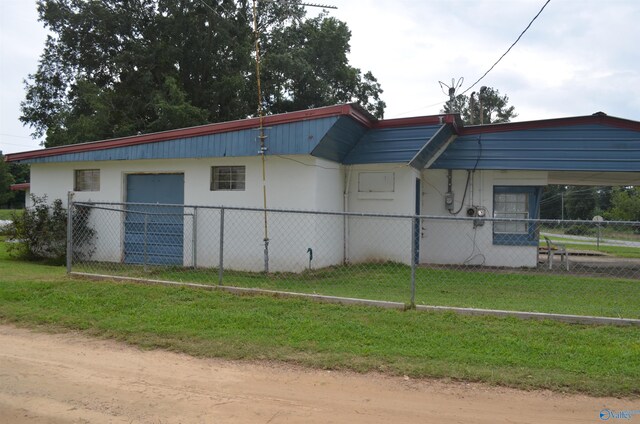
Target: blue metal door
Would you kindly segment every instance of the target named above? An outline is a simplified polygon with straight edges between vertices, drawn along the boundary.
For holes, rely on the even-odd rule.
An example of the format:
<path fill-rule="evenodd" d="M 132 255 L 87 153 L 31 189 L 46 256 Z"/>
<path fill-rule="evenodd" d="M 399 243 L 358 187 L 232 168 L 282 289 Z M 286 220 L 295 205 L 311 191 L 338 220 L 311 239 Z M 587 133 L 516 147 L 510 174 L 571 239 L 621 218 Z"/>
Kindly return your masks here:
<path fill-rule="evenodd" d="M 126 203 L 149 203 L 155 205 L 128 205 L 125 220 L 124 263 L 140 264 L 183 265 L 183 234 L 184 174 L 129 174 L 126 180 Z M 158 206 L 154 204 L 171 205 L 175 204 L 180 206 Z"/>

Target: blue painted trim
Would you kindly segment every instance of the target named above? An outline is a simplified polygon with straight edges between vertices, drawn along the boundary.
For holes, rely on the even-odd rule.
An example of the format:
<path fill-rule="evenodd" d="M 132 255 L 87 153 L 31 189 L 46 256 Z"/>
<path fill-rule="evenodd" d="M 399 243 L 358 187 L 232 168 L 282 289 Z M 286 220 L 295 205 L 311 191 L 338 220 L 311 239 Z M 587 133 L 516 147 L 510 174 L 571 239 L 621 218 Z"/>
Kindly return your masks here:
<path fill-rule="evenodd" d="M 493 245 L 499 245 L 522 246 L 537 246 L 539 242 L 538 230 L 536 223 L 528 222 L 527 234 L 519 234 L 493 233 Z M 529 206 L 529 219 L 538 219 L 539 213 L 540 203 L 543 187 L 537 186 L 494 186 L 494 203 L 493 208 L 495 208 L 495 195 L 502 193 L 524 193 L 528 194 Z"/>

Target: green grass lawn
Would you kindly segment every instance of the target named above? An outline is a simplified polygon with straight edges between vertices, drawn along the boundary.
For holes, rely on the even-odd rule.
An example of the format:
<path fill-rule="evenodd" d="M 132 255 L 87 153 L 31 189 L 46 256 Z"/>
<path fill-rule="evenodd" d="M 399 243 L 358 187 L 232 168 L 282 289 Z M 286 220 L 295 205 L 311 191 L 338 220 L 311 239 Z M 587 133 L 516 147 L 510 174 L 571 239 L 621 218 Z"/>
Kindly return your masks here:
<path fill-rule="evenodd" d="M 563 273 L 532 272 L 515 270 L 507 273 L 472 270 L 421 268 L 416 269 L 416 304 L 584 315 L 633 318 L 640 318 L 640 280 L 580 276 Z M 410 267 L 394 263 L 333 267 L 299 273 L 275 273 L 268 276 L 260 273 L 225 271 L 223 285 L 242 287 L 401 302 L 410 303 Z M 74 270 L 101 274 L 106 273 L 147 279 L 214 284 L 218 283 L 218 274 L 216 269 L 161 268 L 150 268 L 148 272 L 136 266 L 93 263 L 74 267 Z"/>
<path fill-rule="evenodd" d="M 0 321 L 55 331 L 78 330 L 90 335 L 113 338 L 146 348 L 160 348 L 199 356 L 254 360 L 265 359 L 283 361 L 327 369 L 348 369 L 362 372 L 375 370 L 392 374 L 483 382 L 528 389 L 542 388 L 560 391 L 582 392 L 594 395 L 640 396 L 640 329 L 635 327 L 586 326 L 490 317 L 469 317 L 446 313 L 432 313 L 325 304 L 299 299 L 275 298 L 267 296 L 237 296 L 214 291 L 78 280 L 66 276 L 63 268 L 10 260 L 0 242 Z"/>
<path fill-rule="evenodd" d="M 549 239 L 554 242 L 564 244 L 568 249 L 586 251 L 590 251 L 607 253 L 609 255 L 624 258 L 640 258 L 640 248 L 636 247 L 618 246 L 613 246 L 605 245 L 602 242 L 598 247 L 596 241 L 591 242 L 577 243 L 575 239 L 571 239 L 554 236 L 549 237 Z M 540 246 L 546 247 L 546 243 L 543 238 L 540 242 Z"/>
<path fill-rule="evenodd" d="M 12 219 L 12 215 L 15 211 L 11 209 L 0 209 L 0 220 L 10 220 Z"/>

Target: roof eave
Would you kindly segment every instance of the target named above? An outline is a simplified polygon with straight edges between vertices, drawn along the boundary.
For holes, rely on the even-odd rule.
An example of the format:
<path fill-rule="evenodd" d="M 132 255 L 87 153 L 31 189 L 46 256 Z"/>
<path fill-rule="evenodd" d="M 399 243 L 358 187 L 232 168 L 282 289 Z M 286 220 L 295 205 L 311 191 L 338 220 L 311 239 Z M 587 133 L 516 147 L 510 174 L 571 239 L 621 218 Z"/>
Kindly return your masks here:
<path fill-rule="evenodd" d="M 469 135 L 512 131 L 559 127 L 560 126 L 600 124 L 638 131 L 640 131 L 640 122 L 606 115 L 598 113 L 592 115 L 572 117 L 558 118 L 542 120 L 515 122 L 468 126 L 460 129 L 459 135 Z"/>
<path fill-rule="evenodd" d="M 196 137 L 227 132 L 256 128 L 260 125 L 260 118 L 249 118 L 240 120 L 218 123 L 154 133 L 103 140 L 15 153 L 5 155 L 5 161 L 9 162 L 22 161 L 38 158 L 97 150 L 102 150 L 170 140 L 178 138 Z M 375 118 L 362 108 L 352 104 L 339 105 L 266 116 L 263 121 L 263 125 L 276 125 L 314 119 L 345 115 L 370 128 L 376 122 Z"/>

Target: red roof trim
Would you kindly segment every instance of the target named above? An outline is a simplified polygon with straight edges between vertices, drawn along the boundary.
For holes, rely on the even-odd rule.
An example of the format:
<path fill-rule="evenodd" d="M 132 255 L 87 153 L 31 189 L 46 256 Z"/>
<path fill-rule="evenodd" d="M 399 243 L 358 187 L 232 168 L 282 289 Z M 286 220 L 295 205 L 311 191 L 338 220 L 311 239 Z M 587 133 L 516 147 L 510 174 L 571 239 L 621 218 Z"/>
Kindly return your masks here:
<path fill-rule="evenodd" d="M 255 128 L 259 127 L 259 117 L 212 124 L 148 134 L 111 139 L 50 148 L 4 155 L 6 162 L 15 161 L 66 154 L 100 150 L 171 140 L 172 139 L 194 137 Z M 264 125 L 276 125 L 297 122 L 312 119 L 318 119 L 327 117 L 344 115 L 349 116 L 367 127 L 371 127 L 375 119 L 362 110 L 350 104 L 345 104 L 267 116 L 264 119 Z"/>
<path fill-rule="evenodd" d="M 15 191 L 22 191 L 29 190 L 30 188 L 30 183 L 20 183 L 16 184 L 10 185 L 10 190 Z"/>
<path fill-rule="evenodd" d="M 483 125 L 469 126 L 463 128 L 459 131 L 459 135 L 469 135 L 513 131 L 556 127 L 563 126 L 593 124 L 602 124 L 631 130 L 640 131 L 640 122 L 604 115 L 590 115 L 588 116 L 561 118 L 533 121 L 504 123 Z"/>
<path fill-rule="evenodd" d="M 373 124 L 373 128 L 381 129 L 386 128 L 394 128 L 406 126 L 429 125 L 436 125 L 448 123 L 452 124 L 456 124 L 456 119 L 457 115 L 453 114 L 442 114 L 440 115 L 424 116 L 418 117 L 400 118 L 378 121 Z"/>

